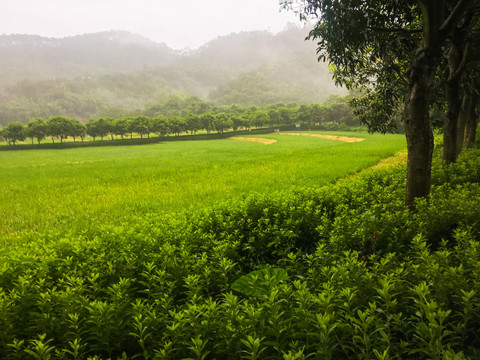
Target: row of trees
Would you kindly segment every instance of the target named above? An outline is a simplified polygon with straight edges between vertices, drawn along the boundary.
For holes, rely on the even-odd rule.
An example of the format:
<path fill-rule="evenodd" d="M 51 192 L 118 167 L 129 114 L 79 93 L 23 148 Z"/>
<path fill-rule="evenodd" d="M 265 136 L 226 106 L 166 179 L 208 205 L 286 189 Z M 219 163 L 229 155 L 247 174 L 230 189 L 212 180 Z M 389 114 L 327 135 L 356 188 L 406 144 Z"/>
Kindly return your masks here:
<path fill-rule="evenodd" d="M 335 81 L 351 89 L 362 89 L 363 96 L 353 101 L 358 116 L 373 130 L 386 131 L 401 112 L 405 128 L 408 150 L 406 204 L 410 206 L 416 197 L 427 197 L 430 193 L 432 156 L 434 144 L 432 114 L 436 109 L 442 112 L 440 125 L 443 129 L 444 163 L 449 164 L 455 162 L 464 140 L 469 144 L 473 144 L 477 123 L 475 112 L 480 93 L 480 2 L 476 0 L 395 0 L 391 1 L 353 0 L 334 1 L 330 0 L 282 0 L 284 8 L 292 8 L 304 18 L 314 18 L 316 24 L 309 37 L 317 41 L 320 59 L 330 63 Z"/>
<path fill-rule="evenodd" d="M 184 117 L 178 116 L 167 117 L 162 115 L 151 117 L 142 115 L 131 117 L 107 118 L 109 117 L 91 119 L 85 124 L 75 119 L 62 116 L 51 117 L 46 121 L 40 118 L 33 119 L 25 125 L 18 122 L 10 122 L 0 133 L 9 143 L 14 144 L 27 138 L 36 139 L 39 143 L 47 137 L 51 137 L 53 142 L 58 139 L 62 142 L 69 137 L 83 141 L 87 135 L 95 139 L 99 137 L 103 140 L 106 136 L 131 137 L 136 133 L 142 138 L 153 133 L 162 136 L 173 134 L 178 136 L 182 133 L 188 133 L 195 134 L 200 131 L 223 133 L 228 130 L 249 129 L 253 127 L 259 128 L 269 126 L 291 126 L 297 123 L 312 125 L 332 121 L 349 125 L 355 125 L 355 120 L 349 108 L 345 103 L 345 99 L 336 98 L 327 104 L 321 105 L 317 104 L 296 106 L 292 104 L 288 106 L 283 104 L 274 105 L 264 108 L 250 107 L 246 108 L 232 106 L 229 112 L 220 112 L 216 113 L 209 111 L 199 115 L 191 114 Z"/>

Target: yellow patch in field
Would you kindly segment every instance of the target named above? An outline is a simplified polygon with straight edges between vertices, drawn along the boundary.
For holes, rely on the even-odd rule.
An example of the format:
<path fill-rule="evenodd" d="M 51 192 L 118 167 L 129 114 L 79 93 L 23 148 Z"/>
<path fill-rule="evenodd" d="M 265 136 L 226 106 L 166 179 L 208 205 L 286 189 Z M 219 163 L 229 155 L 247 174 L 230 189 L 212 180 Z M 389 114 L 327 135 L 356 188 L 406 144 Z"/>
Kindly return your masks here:
<path fill-rule="evenodd" d="M 381 160 L 375 165 L 370 168 L 371 169 L 385 168 L 399 165 L 403 165 L 407 163 L 407 159 L 408 153 L 406 149 L 396 153 L 395 155 Z"/>
<path fill-rule="evenodd" d="M 325 139 L 334 140 L 350 143 L 356 142 L 360 142 L 365 140 L 364 138 L 352 137 L 343 136 L 327 135 L 318 134 L 304 133 L 282 133 L 279 135 L 283 135 L 304 136 L 308 136 L 321 138 Z"/>
<path fill-rule="evenodd" d="M 256 138 L 238 137 L 232 137 L 228 139 L 230 139 L 234 140 L 247 141 L 260 143 L 265 145 L 269 145 L 277 142 L 277 140 L 272 139 L 260 138 Z"/>

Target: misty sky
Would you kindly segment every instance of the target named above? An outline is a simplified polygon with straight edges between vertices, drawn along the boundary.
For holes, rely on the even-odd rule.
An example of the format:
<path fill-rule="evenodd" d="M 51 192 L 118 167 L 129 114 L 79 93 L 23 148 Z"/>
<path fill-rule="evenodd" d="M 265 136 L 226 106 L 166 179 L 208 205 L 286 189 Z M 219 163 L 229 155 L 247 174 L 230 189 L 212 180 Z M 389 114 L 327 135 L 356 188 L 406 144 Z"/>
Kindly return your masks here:
<path fill-rule="evenodd" d="M 0 0 L 0 34 L 34 34 L 50 37 L 61 37 L 87 33 L 111 30 L 125 30 L 139 34 L 157 42 L 164 42 L 172 48 L 181 49 L 186 47 L 195 48 L 216 37 L 234 32 L 257 30 L 281 31 L 290 22 L 302 25 L 293 13 L 284 11 L 279 12 L 279 0 Z"/>

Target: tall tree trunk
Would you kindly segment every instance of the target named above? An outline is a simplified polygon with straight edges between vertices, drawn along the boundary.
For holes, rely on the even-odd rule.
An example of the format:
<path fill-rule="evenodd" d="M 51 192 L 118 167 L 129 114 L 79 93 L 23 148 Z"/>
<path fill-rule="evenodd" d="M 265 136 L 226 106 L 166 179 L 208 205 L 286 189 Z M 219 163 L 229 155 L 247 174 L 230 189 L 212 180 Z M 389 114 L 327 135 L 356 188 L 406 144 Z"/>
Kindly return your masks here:
<path fill-rule="evenodd" d="M 445 164 L 449 164 L 455 162 L 457 157 L 457 127 L 458 119 L 461 107 L 460 90 L 460 77 L 461 71 L 459 71 L 461 56 L 460 50 L 455 41 L 452 41 L 448 55 L 449 70 L 450 74 L 446 84 L 447 105 L 448 105 L 443 127 L 443 160 Z"/>
<path fill-rule="evenodd" d="M 465 94 L 462 99 L 462 103 L 458 117 L 457 124 L 457 157 L 459 153 L 460 154 L 463 148 L 465 136 L 466 126 L 468 114 L 468 106 L 469 106 L 468 102 L 471 101 L 471 97 L 469 95 Z"/>
<path fill-rule="evenodd" d="M 468 96 L 471 98 L 467 105 L 466 110 L 467 120 L 466 118 L 465 136 L 466 148 L 472 148 L 475 141 L 477 128 L 478 120 L 476 112 L 476 108 L 480 98 L 477 94 L 469 94 Z"/>
<path fill-rule="evenodd" d="M 448 106 L 444 124 L 444 145 L 443 159 L 445 164 L 449 164 L 455 162 L 463 144 L 465 118 L 463 117 L 462 110 L 463 103 L 460 91 L 461 78 L 464 72 L 467 61 L 470 53 L 469 35 L 473 18 L 470 13 L 460 27 L 456 26 L 453 31 L 450 40 L 450 47 L 447 56 L 449 71 L 449 76 L 446 83 L 446 88 L 447 102 Z"/>
<path fill-rule="evenodd" d="M 431 178 L 431 166 L 434 144 L 433 134 L 429 117 L 430 94 L 430 90 L 434 77 L 436 65 L 435 57 L 437 53 L 427 48 L 421 48 L 418 53 L 416 60 L 409 73 L 408 79 L 409 83 L 405 99 L 404 120 L 408 152 L 407 175 L 407 184 L 405 202 L 406 206 L 412 206 L 415 198 L 420 197 L 426 197 L 430 194 Z"/>

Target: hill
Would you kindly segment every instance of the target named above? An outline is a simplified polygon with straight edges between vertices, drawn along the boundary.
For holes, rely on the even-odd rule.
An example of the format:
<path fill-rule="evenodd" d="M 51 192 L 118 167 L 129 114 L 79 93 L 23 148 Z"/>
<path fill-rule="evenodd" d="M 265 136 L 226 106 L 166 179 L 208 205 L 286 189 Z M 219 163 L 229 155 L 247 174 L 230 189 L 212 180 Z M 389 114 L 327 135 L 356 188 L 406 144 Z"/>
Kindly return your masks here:
<path fill-rule="evenodd" d="M 194 51 L 175 51 L 162 44 L 157 44 L 140 36 L 126 32 L 108 32 L 84 35 L 61 39 L 54 39 L 25 35 L 0 35 L 0 89 L 2 96 L 0 103 L 0 125 L 13 121 L 27 122 L 34 117 L 47 118 L 54 115 L 61 115 L 85 119 L 104 113 L 110 108 L 120 112 L 141 113 L 144 108 L 162 101 L 170 94 L 183 93 L 210 100 L 217 105 L 237 103 L 247 105 L 264 105 L 268 103 L 285 102 L 307 103 L 324 101 L 329 95 L 342 92 L 331 81 L 325 64 L 315 61 L 315 44 L 303 41 L 309 30 L 291 26 L 276 35 L 265 31 L 244 32 L 216 38 Z"/>
<path fill-rule="evenodd" d="M 179 58 L 180 54 L 169 48 L 164 44 L 158 44 L 141 36 L 124 31 L 112 31 L 62 38 L 49 38 L 33 35 L 0 35 L 0 77 L 4 86 L 14 84 L 22 80 L 42 80 L 54 78 L 72 78 L 70 77 L 104 74 L 114 72 L 122 72 L 133 71 L 148 67 L 163 66 Z"/>

